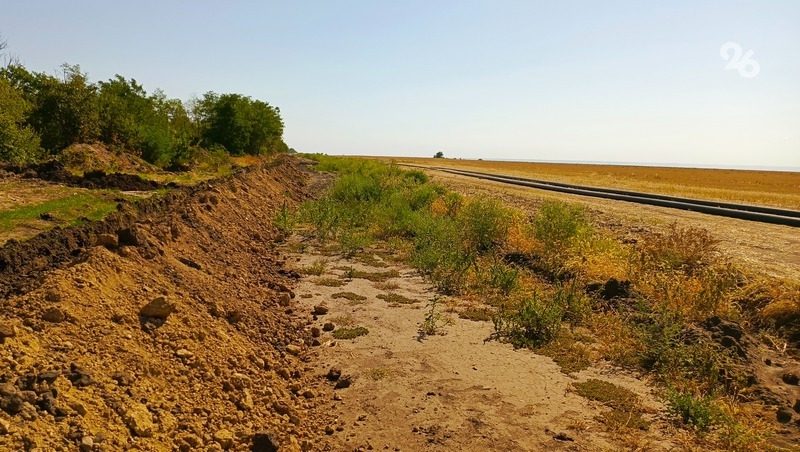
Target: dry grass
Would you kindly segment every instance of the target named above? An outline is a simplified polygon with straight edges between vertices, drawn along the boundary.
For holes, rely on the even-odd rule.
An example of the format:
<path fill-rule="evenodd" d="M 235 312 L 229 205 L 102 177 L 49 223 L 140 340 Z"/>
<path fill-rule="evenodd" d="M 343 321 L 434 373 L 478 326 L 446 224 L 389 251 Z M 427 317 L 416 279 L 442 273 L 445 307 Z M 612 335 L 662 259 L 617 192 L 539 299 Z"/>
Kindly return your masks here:
<path fill-rule="evenodd" d="M 320 259 L 311 264 L 311 265 L 300 268 L 299 271 L 301 274 L 308 275 L 320 276 L 325 273 L 328 261 L 324 259 Z"/>
<path fill-rule="evenodd" d="M 767 205 L 796 209 L 800 209 L 800 173 L 782 172 L 711 169 L 649 167 L 627 166 L 543 163 L 504 162 L 418 158 L 383 158 L 397 162 L 446 167 L 592 186 L 616 188 L 697 198 Z"/>

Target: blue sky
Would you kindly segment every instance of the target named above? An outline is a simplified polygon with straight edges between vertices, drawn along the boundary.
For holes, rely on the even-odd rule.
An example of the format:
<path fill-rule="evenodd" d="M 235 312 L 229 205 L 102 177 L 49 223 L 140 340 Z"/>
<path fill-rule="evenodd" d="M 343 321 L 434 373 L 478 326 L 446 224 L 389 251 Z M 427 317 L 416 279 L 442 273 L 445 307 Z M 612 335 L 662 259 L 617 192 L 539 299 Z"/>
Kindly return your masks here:
<path fill-rule="evenodd" d="M 96 81 L 118 73 L 138 80 L 148 89 L 162 88 L 170 96 L 185 99 L 208 91 L 245 93 L 280 107 L 286 121 L 286 141 L 297 150 L 338 154 L 430 155 L 439 150 L 452 157 L 510 159 L 604 161 L 699 165 L 800 167 L 800 1 L 719 2 L 577 1 L 308 1 L 282 2 L 138 1 L 134 2 L 1 0 L 0 31 L 14 54 L 32 70 L 55 72 L 62 62 L 77 63 Z M 719 48 L 728 41 L 735 42 L 761 66 L 757 76 L 749 78 L 726 68 Z"/>

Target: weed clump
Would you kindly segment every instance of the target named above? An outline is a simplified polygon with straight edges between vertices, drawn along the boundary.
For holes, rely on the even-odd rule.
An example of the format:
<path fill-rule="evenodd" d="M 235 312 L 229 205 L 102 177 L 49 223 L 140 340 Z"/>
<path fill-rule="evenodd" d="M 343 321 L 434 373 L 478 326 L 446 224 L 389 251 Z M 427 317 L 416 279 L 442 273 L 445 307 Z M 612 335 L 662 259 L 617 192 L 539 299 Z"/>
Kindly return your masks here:
<path fill-rule="evenodd" d="M 549 294 L 535 291 L 529 296 L 523 299 L 510 308 L 504 306 L 493 319 L 494 326 L 493 339 L 509 342 L 516 347 L 523 347 L 534 348 L 547 344 L 557 337 L 561 329 L 562 321 L 569 321 L 573 323 L 580 323 L 589 313 L 589 306 L 586 296 L 579 291 L 576 284 L 558 286 L 555 291 Z"/>
<path fill-rule="evenodd" d="M 324 274 L 327 267 L 327 260 L 320 259 L 311 264 L 311 265 L 300 268 L 299 271 L 301 274 L 308 275 L 320 276 Z"/>
<path fill-rule="evenodd" d="M 346 340 L 354 339 L 361 336 L 367 335 L 370 331 L 366 328 L 361 326 L 355 327 L 341 327 L 333 332 L 332 335 L 335 339 Z"/>

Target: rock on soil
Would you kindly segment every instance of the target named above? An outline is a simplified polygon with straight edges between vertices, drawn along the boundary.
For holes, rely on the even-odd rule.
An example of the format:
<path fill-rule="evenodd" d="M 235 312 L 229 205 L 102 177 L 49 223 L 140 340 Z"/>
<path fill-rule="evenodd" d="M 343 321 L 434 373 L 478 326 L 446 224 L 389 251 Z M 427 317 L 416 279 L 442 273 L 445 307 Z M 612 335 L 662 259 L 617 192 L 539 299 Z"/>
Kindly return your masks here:
<path fill-rule="evenodd" d="M 130 430 L 134 435 L 141 437 L 149 437 L 153 435 L 155 428 L 153 421 L 152 416 L 147 407 L 137 402 L 128 408 L 123 415 L 123 419 Z"/>
<path fill-rule="evenodd" d="M 144 306 L 141 309 L 139 314 L 143 317 L 160 319 L 162 320 L 166 320 L 170 314 L 174 312 L 176 308 L 175 304 L 168 301 L 165 297 L 161 296 L 152 300 Z"/>
<path fill-rule="evenodd" d="M 5 340 L 3 339 L 10 338 L 16 336 L 16 328 L 14 324 L 10 322 L 4 322 L 0 321 L 0 341 Z"/>

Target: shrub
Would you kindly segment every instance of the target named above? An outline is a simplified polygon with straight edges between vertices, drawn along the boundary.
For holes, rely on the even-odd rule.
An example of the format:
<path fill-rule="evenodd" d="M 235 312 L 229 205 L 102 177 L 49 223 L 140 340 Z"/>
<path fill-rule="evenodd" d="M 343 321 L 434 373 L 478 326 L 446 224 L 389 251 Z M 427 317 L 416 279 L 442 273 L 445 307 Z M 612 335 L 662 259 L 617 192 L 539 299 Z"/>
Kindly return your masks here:
<path fill-rule="evenodd" d="M 471 200 L 462 207 L 457 218 L 460 223 L 465 245 L 475 252 L 482 254 L 501 246 L 505 243 L 509 228 L 511 213 L 496 200 L 488 198 L 476 198 Z"/>
<path fill-rule="evenodd" d="M 656 233 L 649 235 L 638 247 L 639 266 L 646 268 L 653 268 L 659 270 L 679 270 L 688 274 L 692 274 L 716 262 L 719 257 L 718 242 L 706 229 L 691 227 L 683 228 L 673 223 L 665 233 Z"/>
<path fill-rule="evenodd" d="M 572 205 L 557 201 L 545 201 L 539 208 L 534 219 L 534 233 L 537 240 L 543 245 L 546 250 L 562 250 L 570 246 L 574 240 L 589 232 L 591 228 L 586 217 L 584 207 L 577 205 Z"/>
<path fill-rule="evenodd" d="M 488 268 L 489 278 L 487 282 L 490 287 L 497 289 L 504 295 L 508 295 L 514 291 L 519 285 L 519 271 L 518 269 L 508 265 L 498 259 L 494 259 Z"/>
<path fill-rule="evenodd" d="M 689 393 L 670 390 L 668 394 L 668 401 L 670 412 L 680 418 L 683 423 L 694 427 L 701 431 L 708 431 L 710 427 L 722 421 L 724 417 L 720 410 L 713 402 L 713 398 L 708 396 L 702 397 L 696 397 Z"/>
<path fill-rule="evenodd" d="M 475 260 L 475 255 L 472 251 L 463 247 L 461 243 L 461 231 L 457 222 L 447 217 L 420 216 L 415 226 L 414 249 L 411 260 L 413 265 L 423 273 L 429 276 L 437 286 L 437 288 L 445 293 L 457 293 L 463 288 L 466 273 Z"/>
<path fill-rule="evenodd" d="M 546 201 L 540 207 L 533 221 L 534 236 L 540 245 L 540 270 L 552 279 L 559 280 L 572 273 L 569 263 L 574 253 L 574 249 L 579 240 L 591 234 L 591 228 L 586 217 L 584 209 L 580 206 L 556 201 Z"/>
<path fill-rule="evenodd" d="M 544 299 L 535 291 L 530 297 L 523 300 L 513 309 L 501 309 L 493 319 L 494 331 L 491 337 L 498 340 L 509 342 L 515 347 L 527 347 L 532 348 L 546 344 L 555 338 L 560 330 L 562 318 L 564 314 L 564 306 L 553 300 Z"/>

